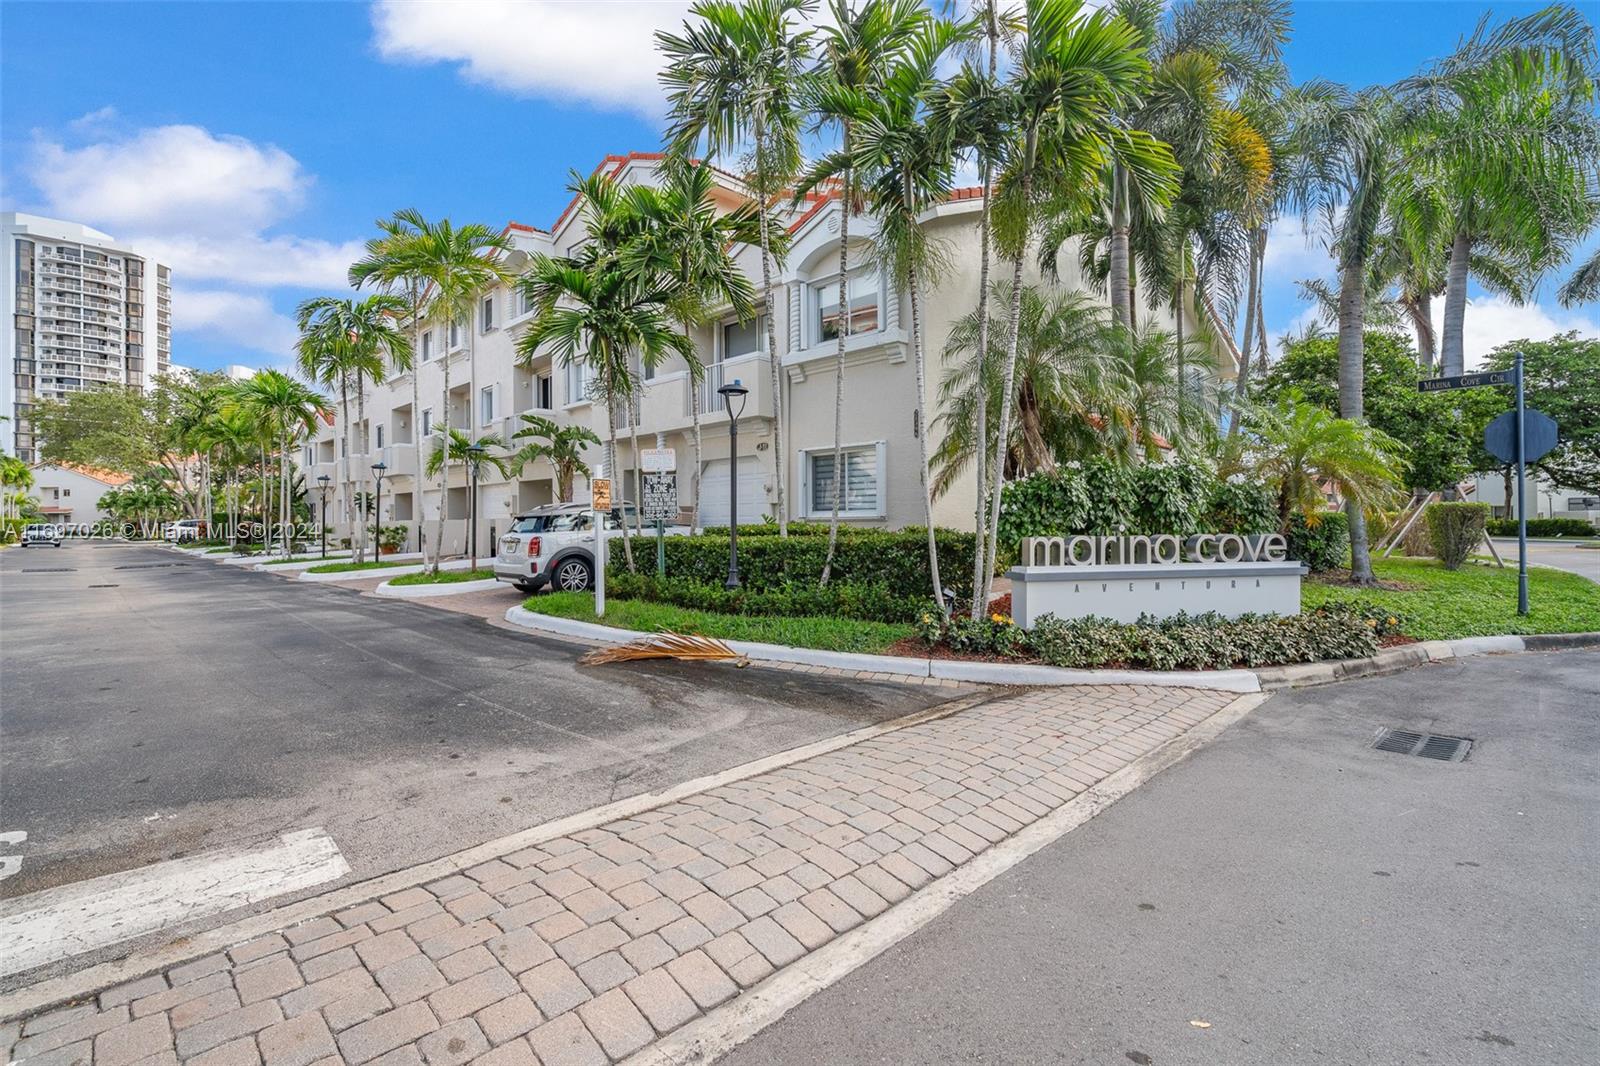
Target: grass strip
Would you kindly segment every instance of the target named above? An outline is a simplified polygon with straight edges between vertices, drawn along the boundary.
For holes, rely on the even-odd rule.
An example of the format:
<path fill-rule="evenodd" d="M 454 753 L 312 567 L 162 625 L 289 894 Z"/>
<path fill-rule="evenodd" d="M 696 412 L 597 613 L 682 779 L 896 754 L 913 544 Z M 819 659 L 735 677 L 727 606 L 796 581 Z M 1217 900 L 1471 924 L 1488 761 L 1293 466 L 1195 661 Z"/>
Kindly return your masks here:
<path fill-rule="evenodd" d="M 406 586 L 440 584 L 449 584 L 491 579 L 495 576 L 493 571 L 488 569 L 466 571 L 460 570 L 440 571 L 436 576 L 425 571 L 395 577 L 388 583 L 392 586 Z"/>

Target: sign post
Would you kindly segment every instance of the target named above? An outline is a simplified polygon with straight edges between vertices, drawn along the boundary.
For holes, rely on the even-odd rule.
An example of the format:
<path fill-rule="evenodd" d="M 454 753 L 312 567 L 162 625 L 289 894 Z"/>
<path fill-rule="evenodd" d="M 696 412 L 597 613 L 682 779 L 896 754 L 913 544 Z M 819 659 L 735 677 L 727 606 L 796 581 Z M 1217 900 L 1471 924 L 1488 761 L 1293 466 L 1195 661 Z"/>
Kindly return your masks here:
<path fill-rule="evenodd" d="M 1514 386 L 1515 408 L 1492 420 L 1484 432 L 1484 448 L 1501 461 L 1516 464 L 1516 496 L 1519 556 L 1518 575 L 1518 614 L 1525 617 L 1529 612 L 1529 599 L 1526 552 L 1526 463 L 1542 458 L 1558 444 L 1558 427 L 1555 421 L 1541 411 L 1526 408 L 1524 382 L 1524 354 L 1518 351 L 1510 371 L 1491 371 L 1418 381 L 1418 390 L 1427 393 L 1464 388 L 1509 384 Z"/>
<path fill-rule="evenodd" d="M 668 519 L 676 517 L 678 510 L 675 475 L 676 455 L 675 450 L 661 446 L 661 436 L 657 434 L 658 447 L 641 451 L 641 467 L 644 472 L 643 491 L 643 518 L 654 522 L 656 534 L 657 577 L 665 577 L 665 524 Z"/>
<path fill-rule="evenodd" d="M 604 477 L 591 478 L 592 520 L 595 536 L 595 617 L 603 617 L 605 609 L 605 584 L 604 580 L 606 551 L 605 520 L 611 509 L 611 481 Z M 596 468 L 603 473 L 604 469 L 602 464 Z"/>

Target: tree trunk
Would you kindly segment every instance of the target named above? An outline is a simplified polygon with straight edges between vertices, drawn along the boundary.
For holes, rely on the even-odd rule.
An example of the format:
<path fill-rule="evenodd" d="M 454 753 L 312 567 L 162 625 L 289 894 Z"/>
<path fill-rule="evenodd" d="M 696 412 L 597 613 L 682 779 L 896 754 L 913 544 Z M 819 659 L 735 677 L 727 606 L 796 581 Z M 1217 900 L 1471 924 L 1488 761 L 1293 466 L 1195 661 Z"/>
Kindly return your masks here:
<path fill-rule="evenodd" d="M 1249 257 L 1248 287 L 1243 335 L 1240 350 L 1240 364 L 1236 381 L 1232 417 L 1229 422 L 1228 437 L 1237 433 L 1247 407 L 1252 361 L 1251 350 L 1261 298 L 1262 270 L 1264 257 L 1265 227 L 1259 227 L 1252 233 Z M 1266 352 L 1263 347 L 1260 358 L 1264 365 Z"/>
<path fill-rule="evenodd" d="M 449 372 L 452 347 L 449 342 L 450 322 L 443 324 L 442 344 L 443 352 L 442 370 L 443 376 L 443 395 L 441 431 L 440 497 L 436 523 L 436 538 L 430 573 L 437 576 L 442 558 L 443 537 L 448 496 L 448 476 L 450 465 L 450 381 Z"/>
<path fill-rule="evenodd" d="M 819 585 L 826 587 L 831 579 L 831 568 L 836 551 L 844 484 L 842 442 L 842 408 L 844 400 L 844 380 L 846 347 L 850 321 L 848 295 L 848 228 L 853 205 L 850 168 L 844 171 L 839 244 L 839 321 L 836 340 L 835 385 L 833 431 L 833 485 L 828 545 Z M 843 151 L 848 154 L 850 141 L 849 127 L 846 123 L 843 138 Z"/>
<path fill-rule="evenodd" d="M 754 145 L 757 167 L 757 195 L 760 200 L 758 222 L 760 240 L 768 355 L 772 388 L 775 484 L 777 496 L 777 520 L 780 537 L 787 537 L 787 499 L 785 485 L 786 454 L 784 449 L 782 417 L 784 408 L 780 356 L 776 342 L 774 305 L 772 283 L 772 258 L 769 232 L 768 201 L 772 194 L 767 187 L 764 114 L 758 109 L 754 126 Z M 737 455 L 730 458 L 733 477 L 737 478 Z"/>
<path fill-rule="evenodd" d="M 371 428 L 366 425 L 364 406 L 364 376 L 358 373 L 356 377 L 357 409 L 357 425 L 362 427 L 361 442 L 369 447 L 368 442 L 371 437 Z M 370 464 L 365 461 L 371 456 L 364 447 L 362 454 L 362 464 L 357 473 L 358 497 L 373 502 L 374 512 L 374 525 L 381 521 L 381 517 L 377 512 L 377 502 L 372 495 L 366 493 L 367 474 Z M 365 506 L 361 508 L 363 520 L 360 525 L 359 549 L 356 555 L 356 562 L 366 562 L 368 530 L 365 521 Z M 374 544 L 374 557 L 377 549 Z"/>
<path fill-rule="evenodd" d="M 1000 411 L 990 483 L 992 487 L 990 505 L 988 539 L 993 551 L 992 559 L 998 559 L 998 529 L 1004 480 L 1004 465 L 1010 428 L 1020 325 L 1023 267 L 1027 244 L 1025 236 L 1013 260 L 1012 284 L 1007 332 L 1006 357 L 1000 401 Z M 1025 140 L 1020 193 L 1024 212 L 1030 211 L 1034 161 L 1037 145 L 1037 131 L 1029 128 Z M 982 609 L 988 609 L 986 599 Z"/>
<path fill-rule="evenodd" d="M 280 489 L 280 504 L 279 509 L 282 551 L 283 558 L 288 558 L 291 553 L 290 521 L 291 513 L 289 498 L 290 477 L 288 455 L 288 436 L 280 435 L 279 479 Z"/>
<path fill-rule="evenodd" d="M 1108 288 L 1109 286 L 1113 320 L 1131 330 L 1131 294 L 1128 287 L 1129 277 L 1129 248 L 1130 216 L 1128 198 L 1128 177 L 1121 163 L 1112 166 L 1112 220 Z"/>
<path fill-rule="evenodd" d="M 418 548 L 421 549 L 422 514 L 422 469 L 420 407 L 421 309 L 419 289 L 413 281 L 410 285 L 410 298 L 412 310 L 412 354 L 411 381 L 413 401 L 410 416 L 410 423 L 415 471 L 412 476 L 414 489 L 413 508 L 418 534 Z"/>
<path fill-rule="evenodd" d="M 621 484 L 621 480 L 618 476 L 618 465 L 616 447 L 616 427 L 617 403 L 616 392 L 613 381 L 607 389 L 608 440 L 607 445 L 608 454 L 607 467 L 608 475 L 614 487 Z M 629 529 L 625 517 L 620 523 L 626 565 L 631 573 L 636 569 L 633 556 Z M 604 516 L 599 517 L 601 527 L 601 537 L 604 538 Z M 613 506 L 618 503 L 614 490 L 613 495 Z"/>
<path fill-rule="evenodd" d="M 1356 260 L 1342 270 L 1339 299 L 1338 380 L 1341 417 L 1364 423 L 1364 263 Z M 1376 584 L 1369 556 L 1365 515 L 1362 507 L 1356 500 L 1346 499 L 1345 510 L 1348 518 L 1351 547 L 1351 579 L 1354 584 L 1369 586 Z"/>
<path fill-rule="evenodd" d="M 1432 294 L 1426 291 L 1418 293 L 1415 299 L 1406 303 L 1406 308 L 1411 317 L 1417 340 L 1419 365 L 1425 370 L 1431 371 L 1434 365 L 1436 353 L 1436 342 L 1431 317 L 1431 308 Z"/>
<path fill-rule="evenodd" d="M 635 508 L 634 507 L 635 534 L 642 535 L 642 512 L 642 492 L 641 471 L 642 465 L 638 434 L 638 419 L 634 411 L 632 398 L 629 399 L 628 418 L 631 454 L 633 469 L 632 474 Z M 625 527 L 627 524 L 627 509 L 624 505 L 620 513 Z M 631 552 L 628 552 L 628 563 L 630 571 L 635 569 Z M 625 495 L 622 503 L 626 503 Z"/>
<path fill-rule="evenodd" d="M 992 185 L 992 166 L 986 163 L 983 169 L 983 198 L 980 214 L 980 254 L 977 345 L 978 363 L 977 381 L 980 399 L 975 419 L 976 463 L 975 541 L 973 591 L 971 613 L 974 618 L 983 617 L 986 611 L 994 557 L 990 549 L 985 520 L 988 455 L 987 425 L 990 394 L 988 378 L 989 348 L 989 313 L 991 252 L 990 239 Z M 993 73 L 993 44 L 991 40 L 991 77 Z"/>
<path fill-rule="evenodd" d="M 1442 376 L 1455 376 L 1464 373 L 1464 319 L 1466 306 L 1470 256 L 1472 242 L 1470 234 L 1463 230 L 1455 234 L 1449 256 L 1443 320 L 1441 355 Z"/>
<path fill-rule="evenodd" d="M 691 474 L 692 505 L 690 530 L 692 535 L 698 535 L 700 531 L 701 499 L 701 472 L 703 467 L 702 450 L 702 430 L 700 418 L 700 392 L 704 380 L 703 367 L 697 358 L 690 366 L 689 384 L 691 404 L 693 467 Z M 692 342 L 689 322 L 684 318 L 682 326 L 686 341 Z"/>
<path fill-rule="evenodd" d="M 928 467 L 927 424 L 925 416 L 925 362 L 920 325 L 920 312 L 916 269 L 913 264 L 908 270 L 908 290 L 911 314 L 911 341 L 913 352 L 917 393 L 914 417 L 917 430 L 919 457 L 919 480 L 924 508 L 930 571 L 934 597 L 943 616 L 949 617 L 950 607 L 945 598 L 939 566 L 936 534 L 932 512 Z M 835 467 L 835 482 L 839 481 L 841 472 Z M 910 191 L 908 180 L 906 192 L 909 201 Z"/>
<path fill-rule="evenodd" d="M 354 546 L 355 504 L 352 498 L 350 457 L 351 447 L 351 425 L 349 417 L 348 377 L 341 371 L 339 381 L 340 388 L 341 422 L 343 433 L 343 444 L 341 460 L 342 472 L 340 483 L 340 494 L 347 527 L 351 537 L 352 549 Z"/>

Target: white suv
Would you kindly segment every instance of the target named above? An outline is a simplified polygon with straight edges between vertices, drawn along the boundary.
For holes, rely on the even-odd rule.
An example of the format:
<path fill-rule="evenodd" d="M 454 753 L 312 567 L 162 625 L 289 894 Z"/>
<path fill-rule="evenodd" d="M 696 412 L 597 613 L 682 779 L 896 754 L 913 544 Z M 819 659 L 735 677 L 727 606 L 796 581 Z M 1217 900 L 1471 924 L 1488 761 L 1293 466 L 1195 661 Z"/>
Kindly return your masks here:
<path fill-rule="evenodd" d="M 595 568 L 594 553 L 595 542 L 591 509 L 585 504 L 561 504 L 535 509 L 514 519 L 511 528 L 500 538 L 493 568 L 497 580 L 514 584 L 521 591 L 532 593 L 546 587 L 561 591 L 583 591 L 592 588 Z M 609 541 L 622 535 L 623 509 L 614 507 L 605 518 L 605 538 Z M 634 505 L 628 504 L 625 509 L 630 528 L 636 519 Z M 671 535 L 687 534 L 687 528 L 673 526 L 666 530 Z M 650 540 L 654 528 L 644 525 L 641 539 Z M 608 546 L 608 559 L 617 559 L 616 548 Z"/>

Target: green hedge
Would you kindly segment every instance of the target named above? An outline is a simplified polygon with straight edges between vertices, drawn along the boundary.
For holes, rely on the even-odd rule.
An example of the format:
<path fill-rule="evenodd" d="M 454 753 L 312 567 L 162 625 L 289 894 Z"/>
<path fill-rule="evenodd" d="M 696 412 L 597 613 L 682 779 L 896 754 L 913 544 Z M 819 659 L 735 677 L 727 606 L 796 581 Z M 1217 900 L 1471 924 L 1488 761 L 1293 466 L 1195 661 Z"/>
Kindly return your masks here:
<path fill-rule="evenodd" d="M 1286 535 L 1288 543 L 1288 557 L 1305 563 L 1311 572 L 1324 572 L 1348 566 L 1350 548 L 1347 516 L 1343 512 L 1331 511 L 1321 513 L 1314 524 L 1308 522 L 1305 516 L 1298 512 L 1292 513 Z"/>
<path fill-rule="evenodd" d="M 900 531 L 862 530 L 841 531 L 830 580 L 846 585 L 882 589 L 891 600 L 930 600 L 934 592 L 928 570 L 927 533 L 923 527 L 909 527 Z M 775 532 L 739 537 L 739 568 L 742 585 L 750 592 L 773 592 L 817 585 L 827 553 L 827 537 L 805 535 L 780 538 Z M 666 573 L 671 578 L 720 589 L 727 573 L 729 540 L 726 535 L 709 534 L 665 538 Z M 942 529 L 936 531 L 942 583 L 960 596 L 970 596 L 975 534 Z M 611 550 L 613 561 L 621 555 L 618 546 Z"/>
<path fill-rule="evenodd" d="M 1600 536 L 1600 529 L 1586 520 L 1570 518 L 1528 518 L 1527 523 L 1527 535 L 1537 537 L 1591 537 Z M 1518 524 L 1515 518 L 1491 518 L 1486 523 L 1487 531 L 1494 536 L 1517 536 Z"/>
<path fill-rule="evenodd" d="M 1097 459 L 1007 483 L 1003 489 L 999 535 L 1002 558 L 1014 557 L 1024 536 L 1193 534 L 1199 532 L 1255 534 L 1277 531 L 1276 511 L 1270 494 L 1259 485 L 1219 479 L 1206 468 L 1186 461 L 1147 464 L 1130 468 Z"/>
<path fill-rule="evenodd" d="M 1031 658 L 1065 668 L 1131 667 L 1164 670 L 1252 667 L 1370 656 L 1378 650 L 1380 637 L 1398 631 L 1403 622 L 1394 613 L 1372 603 L 1335 603 L 1294 616 L 1246 616 L 1231 620 L 1213 613 L 1125 623 L 1097 618 L 1064 620 L 1047 615 L 1026 631 L 1004 619 L 956 619 L 943 624 L 929 606 L 917 620 L 923 640 L 965 652 L 989 653 L 1011 658 Z"/>
<path fill-rule="evenodd" d="M 0 519 L 0 543 L 15 543 L 20 542 L 21 532 L 31 520 L 19 517 L 5 517 Z"/>
<path fill-rule="evenodd" d="M 814 583 L 758 592 L 747 588 L 728 590 L 721 586 L 680 577 L 658 578 L 653 574 L 630 574 L 624 570 L 607 576 L 608 596 L 667 604 L 699 611 L 748 616 L 836 617 L 875 622 L 903 623 L 915 619 L 927 597 L 895 597 L 883 585 L 858 585 L 832 581 L 824 588 Z"/>

